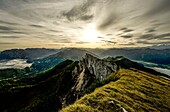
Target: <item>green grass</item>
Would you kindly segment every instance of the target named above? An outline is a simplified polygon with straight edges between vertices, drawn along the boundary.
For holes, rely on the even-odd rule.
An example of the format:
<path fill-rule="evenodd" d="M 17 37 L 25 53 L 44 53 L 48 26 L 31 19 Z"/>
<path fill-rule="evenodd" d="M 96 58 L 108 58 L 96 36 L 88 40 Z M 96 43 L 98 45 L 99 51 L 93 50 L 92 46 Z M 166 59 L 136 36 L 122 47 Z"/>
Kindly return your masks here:
<path fill-rule="evenodd" d="M 109 76 L 105 79 L 101 81 L 97 81 L 93 83 L 86 89 L 85 90 L 82 94 L 82 95 L 90 93 L 94 91 L 95 89 L 100 87 L 104 85 L 109 83 L 109 82 L 118 80 L 120 78 L 115 72 L 114 75 L 111 75 Z"/>
<path fill-rule="evenodd" d="M 73 105 L 69 108 L 67 108 L 63 111 L 75 112 L 76 109 L 76 112 L 96 112 L 96 110 L 89 106 L 82 104 L 76 104 L 74 105 Z"/>
<path fill-rule="evenodd" d="M 77 62 L 75 62 L 67 60 L 52 68 L 41 73 L 34 77 L 25 78 L 18 80 L 15 82 L 13 79 L 1 82 L 0 87 L 1 92 L 0 93 L 0 105 L 1 103 L 0 108 L 1 111 L 16 112 L 20 111 L 21 112 L 47 112 L 56 110 L 60 108 L 61 108 L 61 103 L 59 99 L 59 97 L 66 93 L 70 88 L 71 90 L 73 80 L 69 80 L 72 79 L 72 75 L 70 75 L 72 71 L 77 64 Z M 66 84 L 67 86 L 64 85 Z M 57 86 L 60 85 L 62 86 Z"/>
<path fill-rule="evenodd" d="M 170 108 L 170 80 L 141 71 L 137 70 L 133 70 L 121 69 L 115 74 L 111 74 L 110 77 L 117 76 L 120 78 L 116 81 L 112 81 L 109 83 L 103 86 L 98 88 L 93 92 L 84 96 L 79 100 L 74 103 L 74 104 L 67 107 L 60 111 L 65 112 L 77 112 L 86 110 L 90 112 L 112 112 L 117 111 L 112 104 L 108 102 L 113 101 L 119 104 L 128 111 L 133 112 L 161 112 L 169 112 Z"/>

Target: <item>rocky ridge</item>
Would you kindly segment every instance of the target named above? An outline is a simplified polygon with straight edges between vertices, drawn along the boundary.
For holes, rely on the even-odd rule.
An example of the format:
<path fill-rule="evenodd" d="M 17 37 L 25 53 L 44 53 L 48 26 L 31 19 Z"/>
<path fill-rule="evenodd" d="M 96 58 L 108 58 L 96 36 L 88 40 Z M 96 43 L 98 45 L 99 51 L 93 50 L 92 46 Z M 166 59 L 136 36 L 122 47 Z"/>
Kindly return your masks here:
<path fill-rule="evenodd" d="M 126 69 L 135 69 L 144 71 L 151 72 L 156 75 L 161 75 L 157 72 L 153 72 L 153 70 L 148 69 L 137 63 L 129 60 L 123 57 L 118 57 L 114 58 L 110 57 L 109 58 L 101 59 L 95 57 L 87 53 L 80 61 L 75 61 L 67 60 L 48 70 L 38 74 L 35 74 L 35 77 L 27 78 L 19 80 L 13 81 L 12 79 L 4 83 L 0 90 L 0 98 L 2 99 L 0 102 L 4 104 L 0 106 L 0 110 L 4 111 L 13 112 L 23 111 L 26 112 L 35 112 L 40 111 L 45 112 L 58 111 L 62 108 L 67 106 L 73 103 L 85 95 L 87 91 L 93 92 L 93 91 L 97 86 L 93 86 L 94 85 L 101 82 L 105 81 L 111 74 L 118 71 L 123 68 Z M 113 77 L 113 81 L 118 80 Z M 6 99 L 10 98 L 10 102 Z M 94 87 L 94 89 L 88 89 Z M 108 79 L 108 84 L 110 81 Z M 9 84 L 7 84 L 10 83 L 10 87 Z"/>
<path fill-rule="evenodd" d="M 77 64 L 72 71 L 72 75 L 74 80 L 74 84 L 72 88 L 71 86 L 71 91 L 66 94 L 64 98 L 63 96 L 61 103 L 62 101 L 63 106 L 65 106 L 71 103 L 72 103 L 78 99 L 79 99 L 83 92 L 87 90 L 93 83 L 99 82 L 103 80 L 108 77 L 111 73 L 113 73 L 117 71 L 121 68 L 129 68 L 129 66 L 136 67 L 142 67 L 142 66 L 123 57 L 112 58 L 100 59 L 91 55 L 92 54 L 86 54 L 81 60 L 77 62 Z M 73 99 L 71 102 L 70 99 Z"/>

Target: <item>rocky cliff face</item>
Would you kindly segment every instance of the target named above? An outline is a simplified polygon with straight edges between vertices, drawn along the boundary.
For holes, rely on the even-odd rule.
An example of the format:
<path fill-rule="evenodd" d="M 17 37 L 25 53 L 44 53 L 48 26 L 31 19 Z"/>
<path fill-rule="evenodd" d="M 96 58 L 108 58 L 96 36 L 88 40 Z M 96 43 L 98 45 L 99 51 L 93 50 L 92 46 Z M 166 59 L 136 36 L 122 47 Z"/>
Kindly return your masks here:
<path fill-rule="evenodd" d="M 27 112 L 40 112 L 38 111 L 46 112 L 50 112 L 57 111 L 64 107 L 73 103 L 86 93 L 85 91 L 87 91 L 96 84 L 100 82 L 100 81 L 104 82 L 103 80 L 108 77 L 112 73 L 117 72 L 121 68 L 127 68 L 125 69 L 134 68 L 145 71 L 154 72 L 147 69 L 138 64 L 127 59 L 123 57 L 100 59 L 93 56 L 87 53 L 80 61 L 75 61 L 67 60 L 48 70 L 38 74 L 35 74 L 35 77 L 25 78 L 17 80 L 9 79 L 11 80 L 5 80 L 0 87 L 0 96 L 1 102 L 0 109 L 1 111 L 16 112 L 20 111 Z M 159 74 L 155 72 L 153 73 L 159 75 Z M 98 86 L 94 86 L 94 90 L 95 88 Z M 117 104 L 112 104 L 115 105 Z"/>
<path fill-rule="evenodd" d="M 71 90 L 64 98 L 64 102 L 66 102 L 62 104 L 67 105 L 71 103 L 80 98 L 81 94 L 85 91 L 94 83 L 99 82 L 103 80 L 109 76 L 110 74 L 115 72 L 122 68 L 129 69 L 135 69 L 142 70 L 151 73 L 158 74 L 160 74 L 150 69 L 146 68 L 141 65 L 137 63 L 127 59 L 121 56 L 115 58 L 111 57 L 106 58 L 104 59 L 100 59 L 89 54 L 86 54 L 77 64 L 72 71 L 72 75 L 74 78 L 74 86 L 72 86 Z M 70 102 L 69 100 L 70 98 L 75 99 Z"/>
<path fill-rule="evenodd" d="M 74 82 L 70 89 L 64 96 L 59 99 L 61 100 L 63 107 L 64 107 L 70 104 L 79 99 L 81 95 L 91 84 L 96 82 L 99 81 L 103 80 L 105 78 L 110 74 L 116 71 L 117 69 L 117 65 L 111 63 L 101 59 L 99 59 L 89 54 L 86 54 L 81 60 L 77 62 L 77 63 L 71 71 L 70 74 L 72 77 L 73 78 L 69 80 L 73 80 L 73 82 Z"/>
<path fill-rule="evenodd" d="M 77 64 L 72 71 L 72 76 L 74 79 L 74 87 L 73 85 L 70 92 L 69 92 L 63 97 L 61 103 L 62 101 L 63 106 L 65 106 L 69 104 L 74 102 L 75 100 L 79 99 L 79 98 L 84 91 L 92 84 L 96 82 L 101 81 L 106 78 L 106 77 L 112 73 L 116 72 L 119 68 L 117 64 L 112 61 L 114 60 L 106 59 L 100 59 L 93 56 L 89 54 L 86 54 Z M 70 100 L 71 99 L 73 100 Z"/>
<path fill-rule="evenodd" d="M 118 65 L 115 65 L 117 64 L 110 62 L 112 61 L 99 59 L 98 58 L 91 56 L 93 55 L 88 54 L 87 53 L 81 62 L 80 60 L 80 64 L 84 65 L 86 70 L 87 69 L 88 69 L 90 73 L 91 74 L 95 74 L 93 75 L 97 78 L 96 79 L 100 81 L 104 79 L 102 78 L 105 78 L 112 73 L 118 70 Z"/>
<path fill-rule="evenodd" d="M 75 61 L 67 60 L 48 70 L 38 74 L 33 77 L 13 81 L 12 79 L 5 81 L 3 86 L 0 86 L 0 99 L 2 99 L 0 103 L 4 105 L 0 105 L 0 110 L 11 112 L 16 112 L 20 111 L 29 112 L 37 112 L 41 111 L 44 112 L 48 112 L 57 111 L 62 108 L 73 103 L 86 93 L 84 92 L 94 85 L 108 77 L 112 73 L 117 71 L 121 68 L 127 68 L 125 69 L 134 68 L 141 70 L 151 72 L 158 75 L 160 74 L 152 71 L 154 70 L 149 70 L 136 63 L 129 60 L 123 57 L 100 59 L 93 56 L 87 53 L 80 61 Z"/>
<path fill-rule="evenodd" d="M 74 71 L 73 69 L 73 74 L 78 74 L 77 80 L 75 86 L 74 85 L 73 90 L 79 91 L 83 91 L 83 90 L 94 82 L 97 81 L 101 81 L 105 78 L 112 73 L 113 73 L 118 70 L 118 65 L 116 65 L 116 63 L 111 62 L 113 61 L 99 59 L 89 54 L 86 54 L 85 57 L 83 57 L 79 62 L 77 67 L 76 65 Z"/>

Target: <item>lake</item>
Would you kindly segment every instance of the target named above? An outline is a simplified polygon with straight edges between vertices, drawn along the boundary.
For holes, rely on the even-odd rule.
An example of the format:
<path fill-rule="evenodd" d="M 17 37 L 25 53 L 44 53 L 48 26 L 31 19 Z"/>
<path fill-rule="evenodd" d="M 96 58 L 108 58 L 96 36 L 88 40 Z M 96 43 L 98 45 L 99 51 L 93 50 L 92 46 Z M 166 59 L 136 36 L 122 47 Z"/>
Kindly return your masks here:
<path fill-rule="evenodd" d="M 161 73 L 162 73 L 166 74 L 170 76 L 170 70 L 168 69 L 161 68 L 157 67 L 147 67 L 153 69 Z"/>

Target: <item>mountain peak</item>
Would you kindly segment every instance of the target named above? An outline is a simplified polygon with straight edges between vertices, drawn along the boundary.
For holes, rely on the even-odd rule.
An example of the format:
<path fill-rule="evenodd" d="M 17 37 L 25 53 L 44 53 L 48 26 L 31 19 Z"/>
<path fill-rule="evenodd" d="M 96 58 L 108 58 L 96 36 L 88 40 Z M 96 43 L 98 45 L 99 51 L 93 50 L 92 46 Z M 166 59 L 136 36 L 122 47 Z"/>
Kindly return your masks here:
<path fill-rule="evenodd" d="M 98 58 L 88 53 L 86 53 L 85 56 L 85 58 L 93 58 L 97 59 Z"/>
<path fill-rule="evenodd" d="M 85 57 L 81 60 L 80 61 L 80 65 L 86 69 L 86 71 L 89 71 L 89 73 L 94 75 L 95 76 L 97 80 L 104 80 L 102 79 L 108 76 L 108 75 L 116 71 L 118 70 L 116 69 L 118 69 L 116 64 L 113 64 L 109 61 L 105 61 L 107 60 L 100 59 L 90 54 L 86 53 Z"/>
<path fill-rule="evenodd" d="M 122 107 L 121 106 L 129 111 L 124 104 L 124 98 L 128 98 L 130 96 L 134 97 L 134 101 L 136 101 L 136 95 L 128 93 L 130 90 L 124 91 L 125 87 L 129 85 L 129 88 L 138 87 L 140 88 L 134 89 L 134 92 L 138 93 L 142 91 L 136 92 L 137 89 L 142 90 L 144 86 L 142 85 L 146 84 L 147 91 L 151 91 L 149 89 L 153 87 L 152 85 L 157 85 L 158 79 L 160 78 L 159 86 L 154 86 L 156 91 L 161 89 L 157 87 L 164 87 L 165 83 L 166 82 L 160 83 L 163 78 L 159 77 L 154 81 L 157 76 L 146 74 L 146 72 L 158 75 L 161 73 L 154 72 L 150 69 L 144 67 L 134 62 L 123 57 L 119 57 L 113 58 L 111 57 L 103 59 L 97 58 L 96 56 L 86 53 L 84 57 L 79 61 L 72 61 L 68 60 L 63 62 L 59 64 L 53 68 L 38 74 L 33 77 L 27 78 L 23 78 L 20 80 L 11 81 L 14 79 L 3 80 L 6 85 L 2 87 L 3 93 L 0 93 L 1 102 L 5 105 L 0 106 L 0 110 L 5 111 L 31 111 L 35 112 L 44 110 L 44 112 L 58 111 L 60 109 L 75 102 L 77 100 L 82 96 L 89 92 L 93 92 L 94 89 L 102 86 L 106 84 L 110 84 L 106 87 L 112 86 L 110 90 L 107 91 L 107 88 L 103 89 L 104 88 L 100 89 L 99 93 L 95 98 L 98 103 L 98 98 L 102 98 L 104 93 L 110 94 L 111 98 L 112 99 L 116 98 L 110 91 L 118 93 L 122 96 L 123 95 L 130 95 L 122 98 L 123 103 L 115 102 L 121 99 L 118 95 L 118 99 L 114 100 L 106 100 L 107 96 L 104 99 L 105 101 L 99 105 L 104 104 L 108 104 L 107 108 L 108 107 L 114 107 L 120 104 L 117 108 Z M 137 98 L 142 102 L 146 99 L 141 99 L 141 97 Z M 163 91 L 167 92 L 168 85 Z M 12 86 L 8 86 L 10 80 Z M 97 103 L 90 102 L 96 106 Z M 7 98 L 10 98 L 10 102 L 8 102 Z M 152 101 L 156 101 L 154 99 L 150 101 L 153 105 Z M 158 101 L 158 107 L 161 105 Z M 151 87 L 147 87 L 147 85 L 151 85 Z M 101 95 L 101 91 L 105 91 Z M 139 80 L 144 82 L 143 83 L 139 82 Z M 113 90 L 112 87 L 117 87 Z M 137 110 L 140 108 L 133 108 Z M 132 81 L 135 83 L 129 83 Z M 153 81 L 154 83 L 149 84 Z M 151 78 L 148 80 L 149 76 Z M 145 92 L 147 96 L 147 92 L 143 91 Z M 162 99 L 165 97 L 163 95 Z M 91 97 L 86 99 L 91 99 Z M 133 107 L 133 102 L 131 106 Z M 4 96 L 4 92 L 6 95 Z M 130 102 L 132 101 L 130 98 Z M 101 97 L 98 96 L 102 95 Z M 122 83 L 119 82 L 122 81 Z"/>

